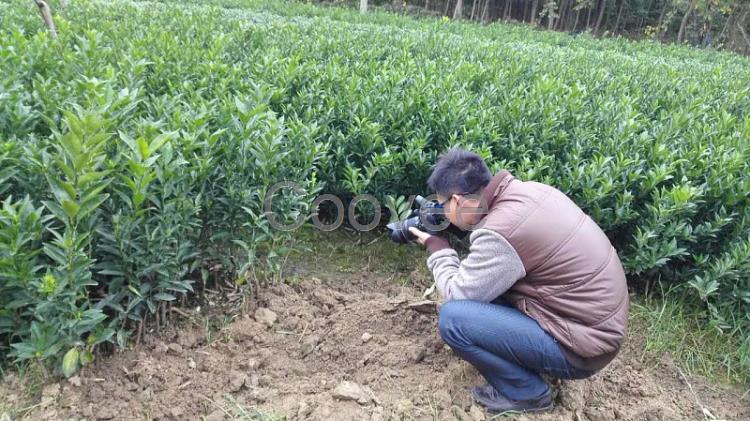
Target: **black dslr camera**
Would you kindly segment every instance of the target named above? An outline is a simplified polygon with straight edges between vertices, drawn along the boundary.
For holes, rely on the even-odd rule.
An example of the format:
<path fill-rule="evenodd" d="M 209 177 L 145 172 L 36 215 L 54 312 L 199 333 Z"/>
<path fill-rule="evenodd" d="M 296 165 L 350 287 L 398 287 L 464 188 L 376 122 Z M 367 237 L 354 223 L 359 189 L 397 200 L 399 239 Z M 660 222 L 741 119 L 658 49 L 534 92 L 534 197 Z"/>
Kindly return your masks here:
<path fill-rule="evenodd" d="M 448 227 L 449 223 L 445 216 L 443 206 L 435 201 L 429 201 L 421 196 L 416 196 L 415 201 L 420 207 L 413 211 L 407 219 L 391 223 L 386 226 L 390 233 L 391 240 L 397 243 L 402 244 L 415 240 L 416 238 L 409 230 L 410 227 L 414 227 L 429 234 L 436 235 L 441 231 Z"/>

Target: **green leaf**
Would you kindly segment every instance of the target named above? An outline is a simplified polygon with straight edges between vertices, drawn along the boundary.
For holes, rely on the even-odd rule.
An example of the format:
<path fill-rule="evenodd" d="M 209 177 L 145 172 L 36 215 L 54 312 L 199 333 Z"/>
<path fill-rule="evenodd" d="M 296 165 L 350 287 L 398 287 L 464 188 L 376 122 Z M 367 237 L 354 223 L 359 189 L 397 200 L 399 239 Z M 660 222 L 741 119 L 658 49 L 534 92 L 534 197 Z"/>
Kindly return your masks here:
<path fill-rule="evenodd" d="M 172 301 L 176 300 L 176 297 L 170 294 L 162 292 L 163 293 L 158 293 L 153 296 L 154 300 L 165 301 Z"/>
<path fill-rule="evenodd" d="M 80 353 L 80 364 L 83 366 L 87 365 L 94 361 L 94 357 L 93 353 L 89 350 L 87 349 Z"/>
<path fill-rule="evenodd" d="M 80 209 L 80 206 L 76 203 L 72 201 L 68 200 L 62 202 L 62 207 L 65 213 L 71 220 L 75 220 L 78 213 Z"/>
<path fill-rule="evenodd" d="M 62 362 L 62 369 L 63 375 L 67 378 L 71 376 L 78 370 L 79 358 L 79 352 L 78 348 L 71 348 L 65 355 Z"/>

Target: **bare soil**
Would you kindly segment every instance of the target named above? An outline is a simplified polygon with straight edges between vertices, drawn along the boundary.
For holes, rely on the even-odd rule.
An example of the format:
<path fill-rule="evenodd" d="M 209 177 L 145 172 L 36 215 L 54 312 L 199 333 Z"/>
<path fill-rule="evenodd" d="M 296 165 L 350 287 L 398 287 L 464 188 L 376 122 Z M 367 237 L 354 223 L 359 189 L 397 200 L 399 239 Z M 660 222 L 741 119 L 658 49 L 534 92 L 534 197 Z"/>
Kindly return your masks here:
<path fill-rule="evenodd" d="M 30 419 L 204 419 L 390 420 L 395 419 L 478 420 L 491 419 L 491 415 L 471 403 L 467 389 L 483 381 L 476 371 L 444 346 L 436 331 L 436 309 L 429 305 L 411 305 L 422 300 L 416 288 L 399 286 L 385 277 L 364 273 L 345 279 L 335 276 L 321 280 L 310 277 L 294 285 L 280 285 L 264 289 L 244 316 L 230 320 L 210 339 L 200 321 L 171 333 L 149 336 L 142 346 L 99 359 L 73 379 L 46 385 L 24 417 Z M 643 353 L 643 344 L 632 334 L 622 352 L 605 370 L 588 380 L 555 382 L 556 409 L 540 415 L 515 415 L 516 419 L 565 420 L 619 420 L 750 419 L 750 405 L 732 388 L 712 386 L 702 379 L 684 376 L 666 355 L 658 358 Z M 9 403 L 21 399 L 19 379 L 11 375 L 0 382 L 0 392 Z"/>

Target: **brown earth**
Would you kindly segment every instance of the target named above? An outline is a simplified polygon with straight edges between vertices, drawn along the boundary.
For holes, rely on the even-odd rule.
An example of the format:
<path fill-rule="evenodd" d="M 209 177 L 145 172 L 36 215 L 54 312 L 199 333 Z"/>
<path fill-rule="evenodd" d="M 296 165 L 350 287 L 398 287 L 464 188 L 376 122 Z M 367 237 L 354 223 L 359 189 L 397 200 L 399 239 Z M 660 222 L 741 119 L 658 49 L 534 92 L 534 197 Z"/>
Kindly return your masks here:
<path fill-rule="evenodd" d="M 443 345 L 436 332 L 435 307 L 410 305 L 421 300 L 418 290 L 398 286 L 380 276 L 360 275 L 361 279 L 335 280 L 308 279 L 296 285 L 281 285 L 265 289 L 254 303 L 252 311 L 227 322 L 208 344 L 205 327 L 184 328 L 158 337 L 151 336 L 138 348 L 100 359 L 71 380 L 45 386 L 35 407 L 25 412 L 27 419 L 36 419 L 210 419 L 387 420 L 391 419 L 484 420 L 492 417 L 471 403 L 466 389 L 482 382 L 477 372 Z M 643 354 L 639 341 L 630 339 L 616 361 L 589 380 L 556 382 L 556 408 L 551 412 L 535 416 L 521 415 L 516 419 L 595 421 L 604 420 L 750 419 L 750 407 L 734 390 L 711 386 L 702 379 L 686 377 L 666 356 L 658 360 Z M 7 400 L 19 399 L 19 384 L 15 376 L 7 376 L 0 384 L 0 391 Z"/>

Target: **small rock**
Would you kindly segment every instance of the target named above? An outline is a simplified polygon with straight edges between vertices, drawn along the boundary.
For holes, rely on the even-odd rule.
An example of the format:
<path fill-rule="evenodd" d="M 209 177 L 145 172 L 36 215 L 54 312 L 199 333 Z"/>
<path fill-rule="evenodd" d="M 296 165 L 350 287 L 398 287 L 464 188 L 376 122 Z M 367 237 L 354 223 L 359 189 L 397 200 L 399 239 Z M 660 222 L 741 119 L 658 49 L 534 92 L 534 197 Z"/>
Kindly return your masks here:
<path fill-rule="evenodd" d="M 230 391 L 237 392 L 241 390 L 245 383 L 247 377 L 244 373 L 236 372 L 232 372 L 229 383 Z"/>
<path fill-rule="evenodd" d="M 312 413 L 313 409 L 306 401 L 302 401 L 297 412 L 297 418 L 301 420 L 308 419 L 310 414 Z"/>
<path fill-rule="evenodd" d="M 433 314 L 437 312 L 437 302 L 429 300 L 425 300 L 421 301 L 408 304 L 408 308 L 409 308 L 420 313 Z"/>
<path fill-rule="evenodd" d="M 426 355 L 426 351 L 424 348 L 420 347 L 421 348 L 416 348 L 411 350 L 409 353 L 409 357 L 412 362 L 417 363 L 421 362 L 424 358 Z"/>
<path fill-rule="evenodd" d="M 485 419 L 485 414 L 483 410 L 478 406 L 476 405 L 472 405 L 470 409 L 468 414 L 471 418 L 474 421 L 484 421 Z"/>
<path fill-rule="evenodd" d="M 216 410 L 211 413 L 205 417 L 205 421 L 224 421 L 225 419 L 225 414 L 224 412 L 220 410 Z"/>
<path fill-rule="evenodd" d="M 261 359 L 251 359 L 247 361 L 247 366 L 249 370 L 257 370 L 261 368 L 265 365 L 265 361 Z"/>
<path fill-rule="evenodd" d="M 259 378 L 257 374 L 256 373 L 252 373 L 249 378 L 245 383 L 247 387 L 257 387 L 259 384 Z"/>
<path fill-rule="evenodd" d="M 453 415 L 455 420 L 458 421 L 473 421 L 470 415 L 464 411 L 464 410 L 459 407 L 455 405 L 451 407 L 451 412 Z"/>
<path fill-rule="evenodd" d="M 277 321 L 278 317 L 276 313 L 266 308 L 260 308 L 255 311 L 254 316 L 255 320 L 268 326 L 272 326 Z"/>
<path fill-rule="evenodd" d="M 188 367 L 191 369 L 195 369 L 197 367 L 197 363 L 191 358 L 189 358 L 188 361 Z"/>
<path fill-rule="evenodd" d="M 264 386 L 262 387 L 269 386 L 272 382 L 272 380 L 270 376 L 266 375 L 263 375 L 259 377 L 258 382 L 259 386 Z"/>
<path fill-rule="evenodd" d="M 70 384 L 76 387 L 80 387 L 82 384 L 81 380 L 79 376 L 74 376 L 70 378 L 69 377 L 68 381 Z"/>
<path fill-rule="evenodd" d="M 354 382 L 348 381 L 342 381 L 334 390 L 332 396 L 337 399 L 342 400 L 351 400 L 363 405 L 368 403 L 372 400 L 371 395 L 367 389 Z"/>
<path fill-rule="evenodd" d="M 179 419 L 181 418 L 184 413 L 184 411 L 179 407 L 173 407 L 170 411 L 170 413 L 174 418 Z"/>
<path fill-rule="evenodd" d="M 263 403 L 268 401 L 278 394 L 278 391 L 275 389 L 256 388 L 251 391 L 250 395 L 250 399 L 251 399 L 260 403 Z"/>
<path fill-rule="evenodd" d="M 362 335 L 361 339 L 363 343 L 367 343 L 372 337 L 372 335 L 366 332 Z"/>
<path fill-rule="evenodd" d="M 172 353 L 176 355 L 180 355 L 184 352 L 182 346 L 176 343 L 172 343 L 168 345 L 167 350 L 168 348 L 168 353 Z"/>
<path fill-rule="evenodd" d="M 313 334 L 305 338 L 302 343 L 303 357 L 307 356 L 315 350 L 318 345 L 322 340 L 321 336 Z"/>

